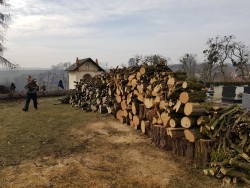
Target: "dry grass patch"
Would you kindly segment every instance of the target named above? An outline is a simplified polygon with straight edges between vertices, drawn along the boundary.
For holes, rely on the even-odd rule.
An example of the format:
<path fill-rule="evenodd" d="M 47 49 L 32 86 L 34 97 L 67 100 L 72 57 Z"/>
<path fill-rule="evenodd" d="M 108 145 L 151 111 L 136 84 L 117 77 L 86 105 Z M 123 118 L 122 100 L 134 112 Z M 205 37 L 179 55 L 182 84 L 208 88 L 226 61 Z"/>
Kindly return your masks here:
<path fill-rule="evenodd" d="M 111 117 L 107 117 L 96 113 L 85 113 L 77 108 L 72 108 L 68 105 L 53 105 L 58 103 L 56 98 L 39 99 L 39 111 L 32 109 L 27 113 L 22 111 L 24 101 L 4 102 L 0 102 L 0 187 L 104 187 L 171 187 L 175 188 L 190 187 L 199 187 L 203 188 L 218 187 L 222 185 L 221 181 L 202 175 L 200 171 L 193 168 L 189 162 L 185 162 L 185 159 L 180 158 L 154 146 L 150 139 L 143 135 L 138 131 L 118 122 Z"/>

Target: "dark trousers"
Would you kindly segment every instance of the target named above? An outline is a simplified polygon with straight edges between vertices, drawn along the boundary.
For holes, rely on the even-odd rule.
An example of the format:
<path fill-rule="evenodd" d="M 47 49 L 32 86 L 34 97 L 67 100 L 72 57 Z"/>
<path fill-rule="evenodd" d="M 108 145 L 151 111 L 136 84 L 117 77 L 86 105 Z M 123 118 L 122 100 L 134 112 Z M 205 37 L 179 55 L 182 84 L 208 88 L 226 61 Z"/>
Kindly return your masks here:
<path fill-rule="evenodd" d="M 29 105 L 31 98 L 33 100 L 33 104 L 35 109 L 37 109 L 37 93 L 36 92 L 34 93 L 27 93 L 27 97 L 25 105 L 24 110 L 28 110 L 29 109 Z"/>

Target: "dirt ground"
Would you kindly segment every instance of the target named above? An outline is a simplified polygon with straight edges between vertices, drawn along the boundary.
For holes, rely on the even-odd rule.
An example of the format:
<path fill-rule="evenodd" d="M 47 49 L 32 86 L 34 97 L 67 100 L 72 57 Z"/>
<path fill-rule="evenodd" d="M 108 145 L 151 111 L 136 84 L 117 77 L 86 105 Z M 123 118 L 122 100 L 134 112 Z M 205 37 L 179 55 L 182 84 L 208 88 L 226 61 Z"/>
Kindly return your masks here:
<path fill-rule="evenodd" d="M 175 188 L 196 187 L 222 187 L 222 182 L 210 177 L 204 176 L 201 169 L 195 169 L 193 164 L 183 158 L 178 157 L 169 152 L 163 150 L 156 147 L 149 138 L 143 135 L 138 131 L 118 122 L 112 117 L 107 116 L 94 113 L 87 113 L 75 108 L 71 108 L 67 105 L 55 105 L 56 99 L 41 99 L 39 102 L 39 111 L 31 109 L 28 113 L 20 111 L 24 101 L 7 102 L 0 102 L 0 188 L 15 187 L 39 187 L 43 188 L 62 187 L 143 187 L 170 187 Z"/>

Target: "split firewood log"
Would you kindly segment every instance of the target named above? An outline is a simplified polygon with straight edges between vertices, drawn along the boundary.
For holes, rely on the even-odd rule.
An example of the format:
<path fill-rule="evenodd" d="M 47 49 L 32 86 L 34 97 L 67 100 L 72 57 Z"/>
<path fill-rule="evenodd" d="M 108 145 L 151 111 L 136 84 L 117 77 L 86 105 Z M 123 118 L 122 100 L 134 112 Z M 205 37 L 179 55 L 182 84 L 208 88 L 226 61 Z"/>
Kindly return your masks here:
<path fill-rule="evenodd" d="M 184 114 L 187 116 L 201 116 L 205 114 L 206 114 L 207 111 L 205 107 L 204 107 L 199 103 L 189 103 L 189 102 L 185 104 L 184 110 Z"/>

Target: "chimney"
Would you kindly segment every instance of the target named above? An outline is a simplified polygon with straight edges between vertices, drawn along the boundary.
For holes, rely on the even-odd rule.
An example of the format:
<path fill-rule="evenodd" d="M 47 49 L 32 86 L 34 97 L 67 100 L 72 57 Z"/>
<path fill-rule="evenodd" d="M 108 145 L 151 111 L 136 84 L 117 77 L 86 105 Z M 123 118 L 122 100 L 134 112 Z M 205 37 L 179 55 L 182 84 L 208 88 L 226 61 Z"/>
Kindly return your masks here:
<path fill-rule="evenodd" d="M 76 61 L 76 66 L 80 65 L 79 64 L 79 61 L 77 56 Z"/>
<path fill-rule="evenodd" d="M 98 66 L 99 62 L 98 64 L 98 59 L 96 59 L 96 63 Z"/>

